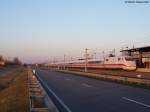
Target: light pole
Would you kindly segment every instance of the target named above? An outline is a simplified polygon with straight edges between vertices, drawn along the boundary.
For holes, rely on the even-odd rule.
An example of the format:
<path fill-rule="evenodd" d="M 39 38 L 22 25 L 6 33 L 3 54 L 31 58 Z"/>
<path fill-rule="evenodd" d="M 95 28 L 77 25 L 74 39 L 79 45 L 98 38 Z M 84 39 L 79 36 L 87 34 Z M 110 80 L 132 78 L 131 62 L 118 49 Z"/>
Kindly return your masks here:
<path fill-rule="evenodd" d="M 94 53 L 95 57 L 94 56 L 95 60 L 97 57 L 96 56 L 96 52 Z"/>
<path fill-rule="evenodd" d="M 116 51 L 114 47 L 114 57 L 116 53 L 115 51 Z"/>
<path fill-rule="evenodd" d="M 88 55 L 87 50 L 90 50 L 86 48 L 85 51 L 85 72 L 87 72 L 87 68 L 88 60 Z"/>
<path fill-rule="evenodd" d="M 64 53 L 64 71 L 65 69 L 65 65 L 66 59 L 66 55 Z"/>
<path fill-rule="evenodd" d="M 104 53 L 106 53 L 104 51 L 102 52 L 103 56 L 103 65 L 105 61 L 105 59 Z"/>
<path fill-rule="evenodd" d="M 55 71 L 56 67 L 56 58 L 54 58 L 53 61 L 54 66 L 53 68 Z"/>

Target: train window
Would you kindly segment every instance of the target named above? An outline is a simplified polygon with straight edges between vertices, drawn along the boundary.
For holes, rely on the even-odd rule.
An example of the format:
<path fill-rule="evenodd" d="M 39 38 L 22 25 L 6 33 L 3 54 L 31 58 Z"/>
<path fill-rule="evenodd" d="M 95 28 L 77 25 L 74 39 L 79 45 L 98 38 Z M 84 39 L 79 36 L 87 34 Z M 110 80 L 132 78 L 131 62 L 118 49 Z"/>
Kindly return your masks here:
<path fill-rule="evenodd" d="M 89 61 L 89 63 L 101 63 L 101 61 Z"/>
<path fill-rule="evenodd" d="M 125 58 L 126 61 L 133 61 L 133 59 L 131 58 Z"/>
<path fill-rule="evenodd" d="M 71 64 L 75 64 L 73 63 L 68 63 Z"/>
<path fill-rule="evenodd" d="M 106 61 L 109 61 L 107 58 Z"/>

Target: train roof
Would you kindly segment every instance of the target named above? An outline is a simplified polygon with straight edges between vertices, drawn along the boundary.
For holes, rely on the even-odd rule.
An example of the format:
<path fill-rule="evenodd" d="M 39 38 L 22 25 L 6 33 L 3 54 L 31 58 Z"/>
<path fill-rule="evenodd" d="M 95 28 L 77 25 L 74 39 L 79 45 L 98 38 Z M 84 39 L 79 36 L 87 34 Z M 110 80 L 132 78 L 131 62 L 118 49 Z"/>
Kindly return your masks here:
<path fill-rule="evenodd" d="M 122 50 L 119 52 L 126 52 L 124 51 L 133 52 L 137 51 L 146 52 L 150 52 L 150 46 L 147 46 L 143 47 L 134 48 L 130 49 Z"/>
<path fill-rule="evenodd" d="M 65 64 L 78 63 L 84 63 L 86 61 L 84 60 L 71 60 L 73 61 L 69 60 L 71 61 L 67 61 L 65 62 L 63 61 L 59 62 L 55 62 L 47 64 L 45 65 L 54 65 L 57 64 L 55 65 L 60 64 Z M 100 61 L 98 62 L 103 61 L 105 60 L 98 58 L 100 59 L 88 59 L 88 62 L 97 62 Z M 114 58 L 121 58 L 126 56 L 116 56 L 114 57 L 105 57 L 105 59 Z"/>

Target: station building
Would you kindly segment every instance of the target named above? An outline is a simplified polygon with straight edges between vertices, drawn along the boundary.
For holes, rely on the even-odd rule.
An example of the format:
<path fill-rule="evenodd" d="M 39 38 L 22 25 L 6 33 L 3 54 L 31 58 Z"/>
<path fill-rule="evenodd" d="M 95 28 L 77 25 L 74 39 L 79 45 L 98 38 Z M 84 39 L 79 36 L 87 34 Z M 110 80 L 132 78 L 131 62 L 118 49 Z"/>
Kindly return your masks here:
<path fill-rule="evenodd" d="M 127 56 L 131 58 L 131 59 L 136 61 L 136 64 L 138 68 L 146 68 L 150 69 L 150 46 L 144 46 L 146 47 L 133 48 L 131 49 L 121 50 L 123 56 Z"/>

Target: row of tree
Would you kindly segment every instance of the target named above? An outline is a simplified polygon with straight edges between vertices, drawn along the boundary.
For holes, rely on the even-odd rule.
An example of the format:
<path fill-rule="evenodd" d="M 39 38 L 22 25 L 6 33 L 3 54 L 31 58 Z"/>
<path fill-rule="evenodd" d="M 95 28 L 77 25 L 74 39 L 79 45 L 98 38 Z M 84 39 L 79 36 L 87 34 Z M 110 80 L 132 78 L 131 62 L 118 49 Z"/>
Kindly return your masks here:
<path fill-rule="evenodd" d="M 6 59 L 2 56 L 0 56 L 0 62 L 4 62 L 6 66 L 7 65 L 21 65 L 22 63 L 19 59 L 18 57 L 13 58 L 12 60 Z"/>

